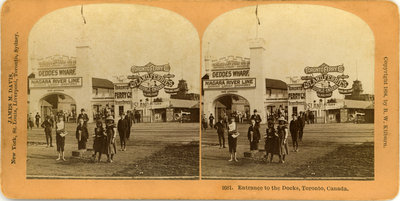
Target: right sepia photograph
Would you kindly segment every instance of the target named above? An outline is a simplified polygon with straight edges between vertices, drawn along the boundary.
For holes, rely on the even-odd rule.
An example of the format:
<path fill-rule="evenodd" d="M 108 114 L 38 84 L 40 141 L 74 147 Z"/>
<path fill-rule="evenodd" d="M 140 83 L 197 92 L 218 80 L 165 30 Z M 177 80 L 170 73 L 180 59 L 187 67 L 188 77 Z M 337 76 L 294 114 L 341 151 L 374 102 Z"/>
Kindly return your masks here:
<path fill-rule="evenodd" d="M 202 121 L 201 150 L 201 179 L 225 179 L 328 180 L 374 180 L 374 69 L 375 41 L 373 33 L 367 23 L 354 14 L 328 6 L 283 4 L 244 7 L 229 11 L 219 16 L 207 27 L 202 39 L 202 106 L 201 117 Z"/>

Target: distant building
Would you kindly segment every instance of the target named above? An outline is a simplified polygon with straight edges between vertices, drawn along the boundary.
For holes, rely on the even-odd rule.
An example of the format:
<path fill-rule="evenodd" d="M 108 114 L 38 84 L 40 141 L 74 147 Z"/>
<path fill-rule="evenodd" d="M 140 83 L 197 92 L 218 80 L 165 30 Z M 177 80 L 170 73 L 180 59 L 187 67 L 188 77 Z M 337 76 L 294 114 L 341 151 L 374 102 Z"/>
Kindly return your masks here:
<path fill-rule="evenodd" d="M 266 78 L 265 80 L 266 86 L 265 102 L 264 103 L 265 106 L 267 111 L 267 115 L 271 114 L 276 113 L 278 109 L 283 109 L 285 112 L 285 114 L 281 114 L 287 116 L 288 108 L 288 88 L 287 84 L 283 81 L 279 80 Z"/>
<path fill-rule="evenodd" d="M 178 87 L 179 91 L 175 94 L 171 95 L 171 99 L 175 99 L 192 100 L 200 100 L 200 95 L 196 93 L 188 93 L 189 90 L 188 87 L 186 80 L 181 79 L 180 81 L 179 79 Z"/>
<path fill-rule="evenodd" d="M 363 90 L 361 81 L 357 80 L 355 80 L 354 82 L 353 80 L 352 88 L 353 90 L 351 95 L 347 95 L 346 94 L 345 99 L 352 100 L 371 101 L 374 101 L 374 95 L 372 94 L 363 94 Z"/>

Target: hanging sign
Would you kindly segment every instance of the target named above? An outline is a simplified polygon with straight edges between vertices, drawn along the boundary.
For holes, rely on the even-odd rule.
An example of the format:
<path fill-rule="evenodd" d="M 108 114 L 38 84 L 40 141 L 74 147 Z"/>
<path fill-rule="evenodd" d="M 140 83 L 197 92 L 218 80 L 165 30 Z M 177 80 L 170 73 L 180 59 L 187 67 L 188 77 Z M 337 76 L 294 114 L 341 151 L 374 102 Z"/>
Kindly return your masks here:
<path fill-rule="evenodd" d="M 156 65 L 150 62 L 144 66 L 135 66 L 135 65 L 131 67 L 131 72 L 134 73 L 145 72 L 149 73 L 158 72 L 169 72 L 170 70 L 170 65 L 168 64 L 160 65 Z"/>
<path fill-rule="evenodd" d="M 333 92 L 337 89 L 339 89 L 339 93 L 346 94 L 351 93 L 352 89 L 346 89 L 349 83 L 345 80 L 350 76 L 342 74 L 337 76 L 327 73 L 343 73 L 345 69 L 343 65 L 334 66 L 330 66 L 324 63 L 317 67 L 306 67 L 303 71 L 307 74 L 320 73 L 320 75 L 314 76 L 302 76 L 301 79 L 304 80 L 303 86 L 306 90 L 310 88 L 314 90 L 319 98 L 328 98 L 332 96 Z"/>
<path fill-rule="evenodd" d="M 132 80 L 128 83 L 130 88 L 136 88 L 140 89 L 145 97 L 157 97 L 160 90 L 164 89 L 166 93 L 172 94 L 176 94 L 179 88 L 174 88 L 174 81 L 171 79 L 176 76 L 170 73 L 170 65 L 168 64 L 161 65 L 157 65 L 149 63 L 144 66 L 131 66 L 131 72 L 136 74 L 127 77 Z M 169 73 L 162 75 L 154 72 L 167 72 Z M 141 72 L 145 72 L 145 74 L 140 75 Z"/>
<path fill-rule="evenodd" d="M 324 63 L 317 67 L 306 67 L 304 70 L 304 71 L 306 74 L 310 74 L 317 73 L 326 74 L 330 72 L 344 73 L 344 66 L 342 65 L 334 66 L 330 66 Z"/>

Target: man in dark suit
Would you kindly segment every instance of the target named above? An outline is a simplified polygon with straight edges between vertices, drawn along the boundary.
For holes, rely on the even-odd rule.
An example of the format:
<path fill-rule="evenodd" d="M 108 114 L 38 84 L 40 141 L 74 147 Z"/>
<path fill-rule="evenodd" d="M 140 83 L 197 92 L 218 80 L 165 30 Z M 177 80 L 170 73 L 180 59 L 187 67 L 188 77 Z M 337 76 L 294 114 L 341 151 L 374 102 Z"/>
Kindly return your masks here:
<path fill-rule="evenodd" d="M 217 130 L 218 137 L 220 148 L 221 150 L 221 148 L 225 148 L 225 142 L 224 133 L 225 125 L 223 123 L 224 120 L 221 116 L 218 121 L 214 126 L 214 128 L 218 129 Z"/>
<path fill-rule="evenodd" d="M 300 114 L 297 120 L 298 121 L 299 129 L 299 140 L 302 141 L 303 137 L 303 131 L 305 124 L 305 120 L 304 113 L 302 112 L 300 112 Z"/>
<path fill-rule="evenodd" d="M 53 124 L 50 119 L 50 116 L 46 116 L 45 120 L 41 125 L 42 128 L 44 128 L 46 139 L 47 147 L 53 147 L 52 142 L 52 130 Z"/>
<path fill-rule="evenodd" d="M 38 112 L 37 112 L 35 116 L 35 122 L 38 129 L 39 127 L 40 118 L 41 118 Z"/>
<path fill-rule="evenodd" d="M 132 119 L 131 111 L 127 111 L 127 116 L 126 114 L 125 118 L 128 124 L 128 126 L 126 134 L 126 139 L 129 140 L 131 131 L 132 123 L 133 120 Z"/>
<path fill-rule="evenodd" d="M 289 127 L 292 139 L 293 146 L 293 150 L 294 152 L 298 152 L 298 141 L 299 131 L 300 125 L 299 127 L 299 122 L 295 114 L 292 114 L 293 117 L 290 123 Z"/>
<path fill-rule="evenodd" d="M 126 151 L 126 138 L 127 132 L 129 125 L 127 119 L 125 119 L 125 114 L 123 113 L 122 112 L 120 120 L 118 122 L 117 126 L 118 132 L 120 137 L 121 151 Z"/>
<path fill-rule="evenodd" d="M 254 111 L 252 112 L 254 112 L 250 119 L 254 119 L 257 126 L 259 127 L 260 125 L 261 120 L 262 122 L 261 116 L 258 114 L 256 109 L 254 109 Z"/>
<path fill-rule="evenodd" d="M 87 126 L 87 123 L 89 119 L 87 114 L 86 114 L 84 109 L 82 107 L 81 112 L 78 116 L 77 121 L 77 123 L 79 123 L 79 119 L 82 118 L 84 121 L 85 126 Z"/>

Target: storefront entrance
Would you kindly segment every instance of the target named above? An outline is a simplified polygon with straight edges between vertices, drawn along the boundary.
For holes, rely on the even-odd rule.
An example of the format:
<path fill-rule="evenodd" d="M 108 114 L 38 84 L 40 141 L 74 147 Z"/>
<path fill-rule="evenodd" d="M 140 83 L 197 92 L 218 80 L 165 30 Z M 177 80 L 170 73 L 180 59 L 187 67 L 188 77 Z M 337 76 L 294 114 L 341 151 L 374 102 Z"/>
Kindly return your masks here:
<path fill-rule="evenodd" d="M 54 115 L 63 114 L 65 117 L 66 122 L 70 121 L 76 121 L 76 104 L 75 100 L 71 97 L 67 95 L 61 93 L 57 93 L 55 94 L 51 94 L 47 95 L 40 99 L 39 103 L 40 113 L 41 116 L 44 120 L 44 117 L 49 116 L 52 114 Z"/>
<path fill-rule="evenodd" d="M 216 120 L 218 121 L 218 119 L 226 114 L 229 117 L 235 117 L 237 123 L 238 122 L 247 122 L 250 116 L 250 105 L 246 98 L 241 97 L 243 96 L 235 95 L 223 95 L 215 100 L 214 103 L 214 112 Z"/>

